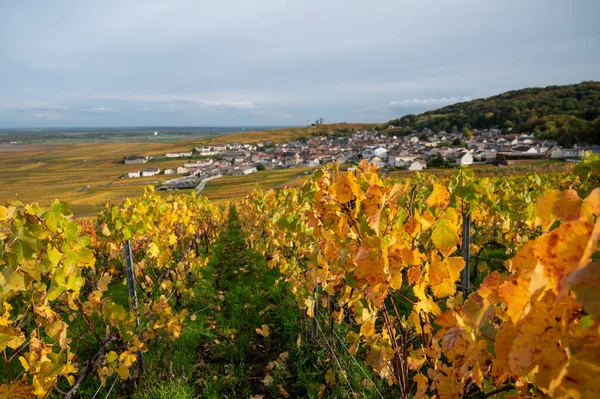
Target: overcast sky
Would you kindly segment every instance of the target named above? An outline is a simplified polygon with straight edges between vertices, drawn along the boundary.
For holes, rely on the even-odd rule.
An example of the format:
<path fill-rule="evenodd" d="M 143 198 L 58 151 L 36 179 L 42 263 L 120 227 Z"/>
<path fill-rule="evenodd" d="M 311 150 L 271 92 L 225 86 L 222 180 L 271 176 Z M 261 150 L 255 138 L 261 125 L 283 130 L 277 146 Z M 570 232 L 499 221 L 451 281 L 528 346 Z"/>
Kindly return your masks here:
<path fill-rule="evenodd" d="M 46 126 L 251 125 L 298 125 L 322 116 L 326 122 L 376 122 L 523 87 L 576 83 L 586 80 L 600 80 L 600 0 L 417 0 L 152 0 L 54 1 L 0 0 L 0 127 Z"/>

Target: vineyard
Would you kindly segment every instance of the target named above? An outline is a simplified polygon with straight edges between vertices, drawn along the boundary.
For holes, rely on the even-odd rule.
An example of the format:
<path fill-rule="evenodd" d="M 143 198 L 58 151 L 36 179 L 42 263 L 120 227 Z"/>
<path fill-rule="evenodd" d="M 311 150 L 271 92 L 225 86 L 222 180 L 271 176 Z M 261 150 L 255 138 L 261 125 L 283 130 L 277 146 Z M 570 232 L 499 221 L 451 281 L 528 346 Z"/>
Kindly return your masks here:
<path fill-rule="evenodd" d="M 334 163 L 320 169 L 300 187 L 255 192 L 220 208 L 203 197 L 185 195 L 163 198 L 148 187 L 142 197 L 107 206 L 94 220 L 75 221 L 67 204 L 56 201 L 49 207 L 13 202 L 0 206 L 0 364 L 0 398 L 148 397 L 296 397 L 507 398 L 511 397 L 596 398 L 600 396 L 600 309 L 598 288 L 600 283 L 600 159 L 590 155 L 575 167 L 542 174 L 478 175 L 465 168 L 441 175 L 419 174 L 398 179 L 382 178 L 377 166 L 365 162 L 344 172 Z"/>

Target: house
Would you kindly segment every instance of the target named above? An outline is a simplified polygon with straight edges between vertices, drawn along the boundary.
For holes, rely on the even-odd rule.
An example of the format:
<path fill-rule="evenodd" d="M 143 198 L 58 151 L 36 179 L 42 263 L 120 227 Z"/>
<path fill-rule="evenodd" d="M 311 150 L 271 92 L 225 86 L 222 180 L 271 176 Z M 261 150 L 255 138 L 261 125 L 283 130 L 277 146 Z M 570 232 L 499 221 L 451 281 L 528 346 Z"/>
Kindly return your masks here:
<path fill-rule="evenodd" d="M 471 152 L 463 152 L 458 154 L 457 153 L 456 164 L 461 165 L 472 165 L 473 163 L 473 156 Z"/>
<path fill-rule="evenodd" d="M 129 156 L 125 158 L 124 159 L 124 163 L 128 165 L 139 164 L 143 164 L 147 163 L 150 158 L 149 156 Z"/>
<path fill-rule="evenodd" d="M 171 168 L 169 168 L 164 170 L 164 174 L 168 175 L 172 174 L 176 174 L 177 173 L 177 169 Z"/>
<path fill-rule="evenodd" d="M 388 163 L 390 167 L 394 167 L 401 168 L 409 166 L 416 158 L 415 156 L 407 156 L 393 155 L 395 156 L 390 156 L 388 159 Z"/>
<path fill-rule="evenodd" d="M 373 147 L 365 147 L 362 152 L 362 158 L 365 159 L 369 160 L 375 156 Z"/>
<path fill-rule="evenodd" d="M 408 170 L 415 171 L 420 171 L 425 169 L 427 165 L 427 162 L 423 160 L 419 159 L 420 160 L 416 160 L 410 164 Z"/>
<path fill-rule="evenodd" d="M 373 150 L 373 155 L 383 160 L 388 158 L 388 151 L 386 148 L 382 147 L 379 147 Z"/>
<path fill-rule="evenodd" d="M 142 176 L 145 177 L 149 177 L 157 175 L 161 172 L 160 168 L 147 168 L 142 170 Z"/>
<path fill-rule="evenodd" d="M 124 178 L 135 178 L 140 177 L 140 171 L 135 171 L 133 172 L 129 172 L 123 175 Z"/>
<path fill-rule="evenodd" d="M 175 158 L 190 157 L 192 156 L 192 152 L 190 151 L 188 152 L 169 153 L 164 154 L 166 158 Z"/>
<path fill-rule="evenodd" d="M 232 173 L 234 175 L 246 175 L 257 172 L 257 168 L 254 166 L 249 166 L 247 167 L 243 167 L 234 169 Z"/>
<path fill-rule="evenodd" d="M 177 174 L 185 174 L 189 172 L 189 169 L 181 166 L 177 168 L 176 171 Z"/>
<path fill-rule="evenodd" d="M 577 148 L 567 149 L 563 148 L 561 152 L 561 157 L 567 159 L 581 159 L 581 156 L 582 150 Z"/>
<path fill-rule="evenodd" d="M 369 161 L 372 163 L 376 165 L 381 168 L 383 168 L 387 165 L 386 164 L 380 157 L 376 156 Z"/>
<path fill-rule="evenodd" d="M 512 148 L 513 153 L 514 152 L 517 152 L 535 154 L 539 153 L 536 149 L 536 148 L 532 146 L 522 145 L 524 146 L 516 146 Z"/>
<path fill-rule="evenodd" d="M 217 155 L 221 153 L 225 150 L 225 147 L 221 146 L 208 146 L 206 147 L 196 147 L 195 150 L 199 155 L 204 156 L 208 156 Z"/>

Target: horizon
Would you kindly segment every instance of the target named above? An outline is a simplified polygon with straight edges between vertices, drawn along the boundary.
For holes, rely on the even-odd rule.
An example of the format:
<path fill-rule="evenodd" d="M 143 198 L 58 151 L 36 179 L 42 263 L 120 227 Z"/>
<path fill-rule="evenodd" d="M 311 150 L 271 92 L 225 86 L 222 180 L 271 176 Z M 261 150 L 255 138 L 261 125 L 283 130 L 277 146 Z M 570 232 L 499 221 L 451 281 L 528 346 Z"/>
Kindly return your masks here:
<path fill-rule="evenodd" d="M 368 4 L 356 1 L 292 1 L 283 5 L 274 0 L 263 0 L 251 4 L 240 0 L 193 2 L 188 0 L 150 1 L 141 6 L 134 1 L 91 4 L 61 0 L 33 8 L 21 3 L 0 4 L 0 128 L 48 128 L 166 126 L 304 126 L 307 119 L 324 118 L 325 123 L 339 122 L 380 123 L 406 115 L 519 89 L 600 80 L 600 28 L 594 17 L 600 14 L 600 3 L 591 0 L 569 5 L 561 1 L 499 2 L 457 1 L 450 4 L 431 0 L 420 2 L 378 0 Z"/>

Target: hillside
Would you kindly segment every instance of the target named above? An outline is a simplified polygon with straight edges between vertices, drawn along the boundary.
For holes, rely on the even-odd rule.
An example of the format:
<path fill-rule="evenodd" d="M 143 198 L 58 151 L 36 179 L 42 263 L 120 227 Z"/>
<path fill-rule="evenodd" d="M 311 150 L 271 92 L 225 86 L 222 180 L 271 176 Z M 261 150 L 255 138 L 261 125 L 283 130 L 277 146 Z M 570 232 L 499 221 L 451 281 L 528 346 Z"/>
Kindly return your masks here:
<path fill-rule="evenodd" d="M 296 140 L 302 138 L 307 138 L 318 135 L 329 135 L 350 134 L 356 130 L 368 129 L 374 127 L 374 125 L 359 123 L 336 123 L 332 124 L 326 124 L 316 127 L 306 127 L 282 128 L 270 130 L 249 132 L 238 133 L 201 140 L 198 142 L 204 145 L 215 145 L 233 142 L 250 143 L 254 143 L 264 141 L 270 141 L 276 143 L 282 143 Z"/>
<path fill-rule="evenodd" d="M 407 115 L 388 123 L 401 129 L 394 129 L 394 133 L 407 134 L 414 129 L 419 130 L 428 128 L 434 131 L 495 128 L 505 129 L 512 128 L 513 132 L 534 132 L 538 138 L 556 139 L 561 145 L 570 146 L 576 143 L 585 142 L 591 144 L 600 144 L 600 82 L 589 81 L 574 85 L 550 86 L 543 88 L 529 88 L 507 92 L 488 98 L 459 103 L 416 115 Z"/>

